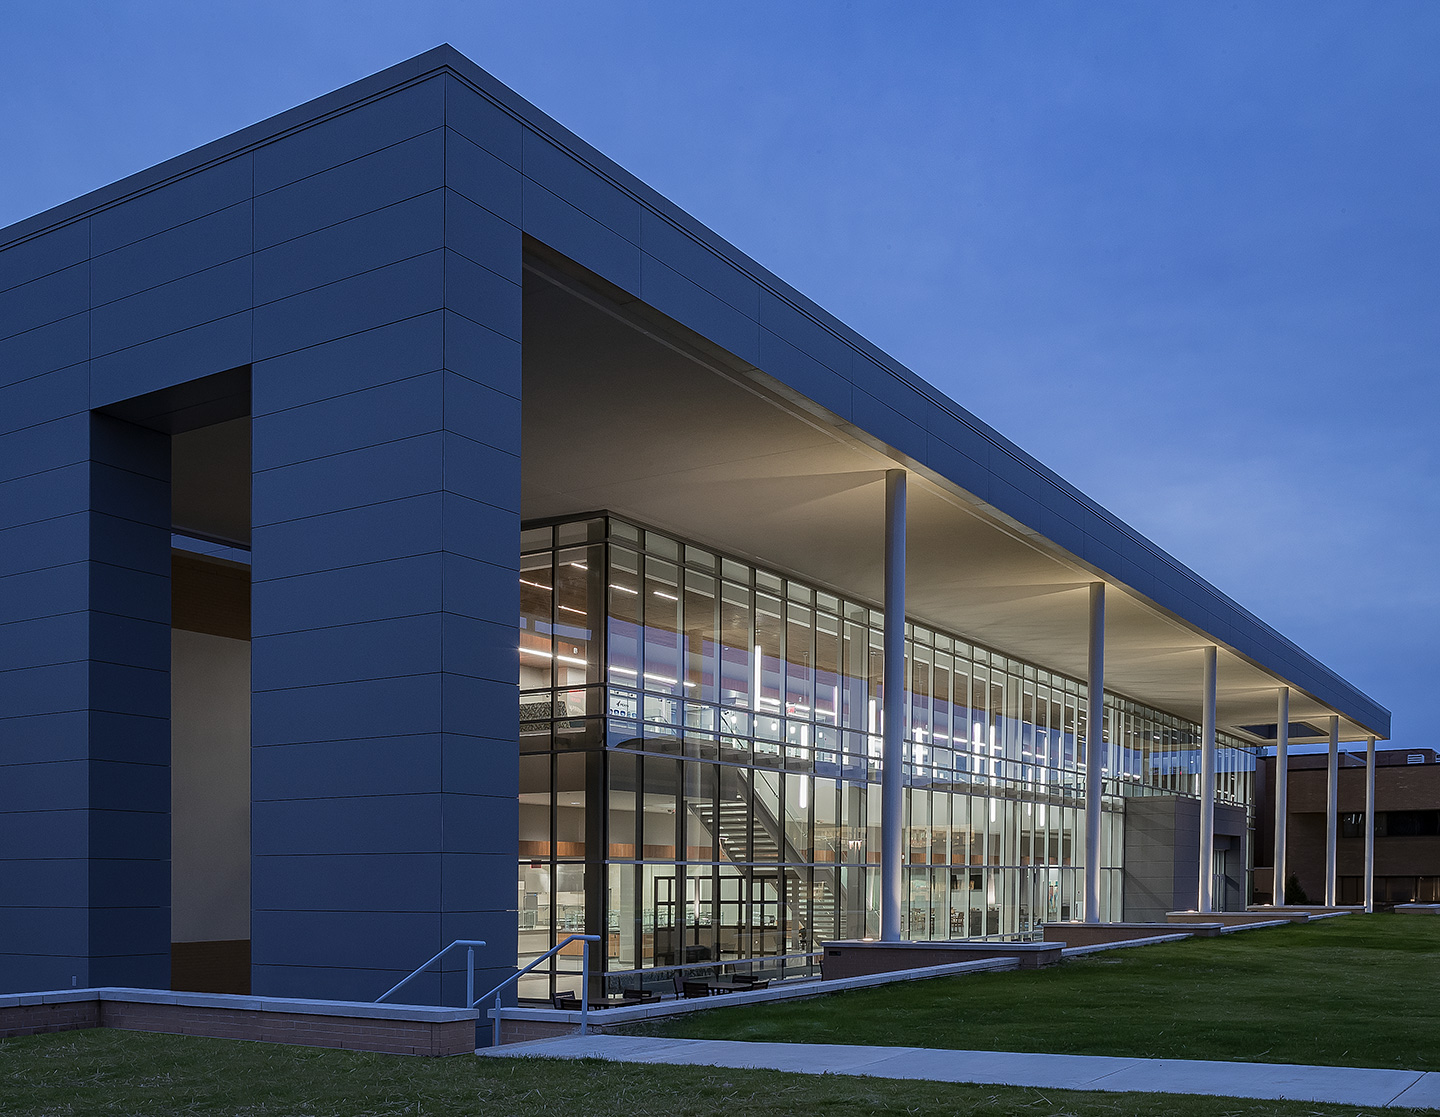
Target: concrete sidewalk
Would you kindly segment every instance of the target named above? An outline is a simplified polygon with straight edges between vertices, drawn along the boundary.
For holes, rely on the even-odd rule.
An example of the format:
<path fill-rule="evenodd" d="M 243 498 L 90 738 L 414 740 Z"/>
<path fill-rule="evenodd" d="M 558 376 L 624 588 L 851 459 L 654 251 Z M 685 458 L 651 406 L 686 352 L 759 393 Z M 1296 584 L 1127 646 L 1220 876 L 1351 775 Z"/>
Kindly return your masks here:
<path fill-rule="evenodd" d="M 1440 1072 L 1275 1064 L 840 1045 L 771 1043 L 678 1039 L 603 1034 L 575 1036 L 483 1049 L 478 1054 L 495 1057 L 538 1056 L 557 1058 L 597 1058 L 611 1061 L 770 1069 L 813 1074 L 833 1073 L 889 1078 L 1079 1090 L 1166 1093 L 1307 1101 L 1378 1107 L 1440 1108 Z"/>

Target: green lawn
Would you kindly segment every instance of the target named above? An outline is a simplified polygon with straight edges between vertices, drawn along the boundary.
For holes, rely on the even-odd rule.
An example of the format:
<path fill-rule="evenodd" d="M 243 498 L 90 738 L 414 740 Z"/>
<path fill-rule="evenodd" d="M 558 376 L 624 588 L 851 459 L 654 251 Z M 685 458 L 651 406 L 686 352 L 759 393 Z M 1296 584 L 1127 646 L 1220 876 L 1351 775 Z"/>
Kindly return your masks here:
<path fill-rule="evenodd" d="M 1044 970 L 942 978 L 795 1002 L 709 1011 L 654 1024 L 645 1031 L 671 1036 L 1301 1063 L 1440 1070 L 1440 919 L 1432 915 L 1349 915 L 1308 924 L 1101 953 Z"/>
<path fill-rule="evenodd" d="M 428 1058 L 363 1054 L 212 1039 L 94 1030 L 0 1041 L 0 1112 L 7 1117 L 65 1117 L 88 1114 L 141 1117 L 177 1114 L 258 1117 L 363 1117 L 367 1115 L 565 1115 L 569 1117 L 750 1117 L 801 1117 L 887 1114 L 1058 1117 L 1245 1117 L 1355 1116 L 1354 1107 L 1155 1095 L 1075 1093 L 748 1071 L 528 1059 Z"/>

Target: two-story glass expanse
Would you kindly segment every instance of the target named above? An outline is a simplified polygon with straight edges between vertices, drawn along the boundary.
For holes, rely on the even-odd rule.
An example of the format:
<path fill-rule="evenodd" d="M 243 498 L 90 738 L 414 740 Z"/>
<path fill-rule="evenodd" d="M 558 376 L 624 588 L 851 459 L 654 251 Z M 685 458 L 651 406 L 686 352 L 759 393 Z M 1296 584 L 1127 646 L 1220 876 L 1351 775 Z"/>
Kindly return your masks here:
<path fill-rule="evenodd" d="M 520 961 L 523 966 L 573 931 L 603 934 L 600 963 L 614 984 L 685 965 L 765 959 L 766 968 L 805 970 L 823 940 L 879 934 L 882 663 L 882 613 L 871 605 L 607 515 L 526 529 L 520 575 Z M 1028 935 L 1045 922 L 1083 917 L 1086 684 L 915 622 L 906 626 L 906 740 L 903 935 L 914 940 Z M 1108 693 L 1105 697 L 1106 784 L 1102 838 L 1102 920 L 1123 918 L 1124 797 L 1151 794 L 1198 796 L 1200 726 Z M 1221 736 L 1217 749 L 1217 799 L 1248 806 L 1255 753 L 1235 738 Z M 529 997 L 577 983 L 578 950 L 554 973 L 529 980 Z"/>

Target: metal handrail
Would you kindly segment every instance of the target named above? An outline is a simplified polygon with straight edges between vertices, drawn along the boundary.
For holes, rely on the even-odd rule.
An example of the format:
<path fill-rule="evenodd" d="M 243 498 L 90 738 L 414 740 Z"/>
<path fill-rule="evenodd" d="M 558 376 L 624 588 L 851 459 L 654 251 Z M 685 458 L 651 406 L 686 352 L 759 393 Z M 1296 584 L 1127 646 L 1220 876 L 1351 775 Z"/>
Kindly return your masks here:
<path fill-rule="evenodd" d="M 456 940 L 437 953 L 433 957 L 376 999 L 375 1003 L 379 1003 L 397 991 L 457 946 L 467 946 L 467 984 L 466 1007 L 471 1008 L 475 1007 L 474 990 L 474 948 L 487 946 L 486 942 L 481 940 Z"/>
<path fill-rule="evenodd" d="M 501 1004 L 500 991 L 572 942 L 578 940 L 582 942 L 581 1022 L 579 1032 L 583 1035 L 588 1033 L 589 943 L 601 941 L 601 935 L 571 934 L 559 943 L 470 1004 L 471 1008 L 493 995 L 495 999 L 492 1034 L 493 1046 L 500 1046 L 500 1018 Z"/>

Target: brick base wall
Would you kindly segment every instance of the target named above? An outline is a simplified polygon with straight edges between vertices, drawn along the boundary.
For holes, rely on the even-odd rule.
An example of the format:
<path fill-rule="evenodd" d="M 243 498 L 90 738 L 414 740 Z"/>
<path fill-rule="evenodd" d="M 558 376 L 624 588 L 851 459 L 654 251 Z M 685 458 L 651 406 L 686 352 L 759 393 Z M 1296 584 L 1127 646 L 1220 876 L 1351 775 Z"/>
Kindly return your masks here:
<path fill-rule="evenodd" d="M 352 1050 L 445 1057 L 474 1051 L 476 1020 L 411 1020 L 146 1002 L 98 998 L 51 1003 L 0 1006 L 0 1038 L 96 1027 L 185 1035 L 193 1035 Z"/>
<path fill-rule="evenodd" d="M 1203 924 L 1191 924 L 1181 927 L 1174 924 L 1090 924 L 1078 923 L 1044 924 L 1044 941 L 1062 943 L 1072 948 L 1128 941 L 1183 933 L 1203 937 L 1211 937 L 1220 935 L 1220 924 L 1216 921 Z"/>
<path fill-rule="evenodd" d="M 900 944 L 843 941 L 825 943 L 822 961 L 822 979 L 826 981 L 994 958 L 1015 958 L 1021 968 L 1028 969 L 1057 963 L 1061 960 L 1060 944 L 1018 944 L 975 942 Z"/>
<path fill-rule="evenodd" d="M 1264 911 L 1199 913 L 1181 912 L 1167 913 L 1167 920 L 1171 925 L 1182 926 L 1188 923 L 1210 922 L 1233 926 L 1286 919 L 1293 923 L 1306 923 L 1310 917 L 1306 912 L 1287 911 L 1283 909 L 1271 912 Z"/>
<path fill-rule="evenodd" d="M 558 1036 L 575 1034 L 578 1030 L 578 1024 L 560 1021 L 515 1020 L 502 1018 L 500 1032 L 500 1041 L 502 1045 L 554 1038 Z M 605 1028 L 596 1026 L 592 1020 L 590 1032 L 603 1032 Z"/>
<path fill-rule="evenodd" d="M 99 1003 L 95 1000 L 47 1004 L 31 1004 L 0 1007 L 0 1038 L 93 1028 L 99 1026 Z"/>

